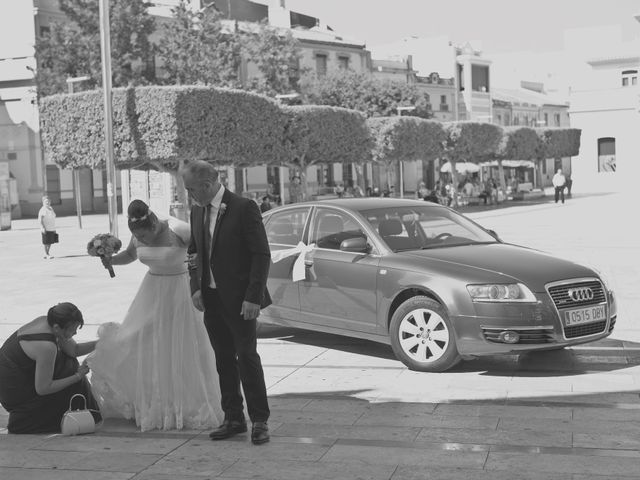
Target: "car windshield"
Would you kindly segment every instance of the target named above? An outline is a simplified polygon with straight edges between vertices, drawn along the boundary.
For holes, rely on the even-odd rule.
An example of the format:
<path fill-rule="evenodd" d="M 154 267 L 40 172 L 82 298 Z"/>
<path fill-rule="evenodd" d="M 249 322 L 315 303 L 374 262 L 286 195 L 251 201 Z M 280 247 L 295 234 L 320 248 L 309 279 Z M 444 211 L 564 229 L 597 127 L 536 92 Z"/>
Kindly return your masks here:
<path fill-rule="evenodd" d="M 442 207 L 425 205 L 421 206 L 394 207 L 366 210 L 360 212 L 391 250 L 396 251 L 403 251 L 491 243 L 497 242 L 496 238 L 465 217 L 449 209 Z"/>

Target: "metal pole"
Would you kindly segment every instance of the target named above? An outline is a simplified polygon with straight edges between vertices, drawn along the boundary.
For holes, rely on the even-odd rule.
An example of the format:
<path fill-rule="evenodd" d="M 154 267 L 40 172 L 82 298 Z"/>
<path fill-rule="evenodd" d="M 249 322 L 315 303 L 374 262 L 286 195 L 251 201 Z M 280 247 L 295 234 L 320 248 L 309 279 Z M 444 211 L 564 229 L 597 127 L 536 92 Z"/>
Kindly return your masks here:
<path fill-rule="evenodd" d="M 80 191 L 80 187 L 79 172 L 78 168 L 73 168 L 73 177 L 74 193 L 78 223 L 79 228 L 82 229 L 82 205 Z M 70 95 L 74 93 L 73 80 L 71 79 L 67 79 L 68 91 Z"/>
<path fill-rule="evenodd" d="M 285 203 L 284 187 L 285 183 L 284 178 L 284 173 L 285 171 L 283 166 L 279 166 L 279 193 L 281 205 L 284 205 Z"/>
<path fill-rule="evenodd" d="M 102 76 L 105 118 L 105 144 L 106 160 L 105 164 L 107 181 L 107 196 L 110 233 L 115 236 L 118 236 L 117 210 L 117 197 L 116 174 L 114 161 L 113 138 L 112 111 L 112 100 L 111 63 L 110 40 L 109 7 L 108 0 L 99 0 L 100 14 L 101 51 L 102 69 Z"/>
<path fill-rule="evenodd" d="M 454 121 L 459 121 L 459 85 L 458 72 L 457 51 L 457 47 L 451 43 L 453 51 L 454 61 L 454 70 L 453 75 L 454 81 Z"/>

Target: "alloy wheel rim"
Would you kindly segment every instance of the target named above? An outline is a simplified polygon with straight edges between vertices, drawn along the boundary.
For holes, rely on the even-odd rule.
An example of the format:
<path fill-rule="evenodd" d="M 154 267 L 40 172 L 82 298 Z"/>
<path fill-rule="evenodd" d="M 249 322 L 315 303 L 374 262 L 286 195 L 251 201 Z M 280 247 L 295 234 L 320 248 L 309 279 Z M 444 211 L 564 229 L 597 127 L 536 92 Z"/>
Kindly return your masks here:
<path fill-rule="evenodd" d="M 400 345 L 404 353 L 413 360 L 420 363 L 432 363 L 440 359 L 445 353 L 450 341 L 450 335 L 449 330 L 443 318 L 436 312 L 432 310 L 423 308 L 419 308 L 411 311 L 403 317 L 399 325 L 398 336 Z"/>

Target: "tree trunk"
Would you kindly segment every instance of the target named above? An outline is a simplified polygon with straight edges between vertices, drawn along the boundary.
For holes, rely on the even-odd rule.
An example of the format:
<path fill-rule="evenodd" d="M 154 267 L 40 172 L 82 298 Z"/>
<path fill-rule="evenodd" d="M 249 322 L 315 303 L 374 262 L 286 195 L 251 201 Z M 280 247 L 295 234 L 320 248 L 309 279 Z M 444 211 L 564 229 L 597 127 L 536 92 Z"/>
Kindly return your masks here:
<path fill-rule="evenodd" d="M 500 189 L 503 193 L 503 198 L 506 198 L 506 183 L 504 174 L 504 170 L 502 162 L 502 158 L 497 160 L 498 164 L 498 170 Z"/>
<path fill-rule="evenodd" d="M 307 174 L 307 166 L 302 160 L 300 163 L 300 169 L 302 200 L 305 201 L 309 199 L 308 193 Z"/>
<path fill-rule="evenodd" d="M 536 163 L 535 180 L 537 181 L 537 185 L 534 185 L 535 188 L 538 188 L 543 190 L 542 171 L 542 163 L 547 159 L 539 158 Z"/>
<path fill-rule="evenodd" d="M 364 168 L 364 164 L 355 164 L 356 178 L 356 183 L 355 181 L 356 186 L 360 188 L 364 195 L 365 189 Z"/>
<path fill-rule="evenodd" d="M 457 173 L 456 164 L 455 160 L 449 159 L 451 166 L 451 183 L 452 181 L 451 190 L 451 207 L 456 209 L 458 205 L 457 196 L 458 189 L 457 188 L 458 182 L 457 177 Z"/>
<path fill-rule="evenodd" d="M 176 202 L 171 201 L 170 205 L 173 204 L 175 208 L 169 210 L 170 215 L 181 220 L 188 222 L 190 217 L 190 211 L 187 192 L 180 172 L 184 165 L 184 161 L 180 160 L 178 164 L 178 168 L 176 170 L 164 167 L 163 165 L 157 165 L 161 172 L 168 172 L 173 179 L 173 182 L 175 186 Z"/>

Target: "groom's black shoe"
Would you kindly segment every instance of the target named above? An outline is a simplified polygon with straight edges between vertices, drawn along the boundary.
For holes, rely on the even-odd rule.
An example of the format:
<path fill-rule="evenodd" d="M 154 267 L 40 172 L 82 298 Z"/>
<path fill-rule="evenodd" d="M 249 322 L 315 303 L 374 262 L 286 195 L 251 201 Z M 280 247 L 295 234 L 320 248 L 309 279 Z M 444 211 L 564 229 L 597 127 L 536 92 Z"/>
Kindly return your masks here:
<path fill-rule="evenodd" d="M 270 441 L 269 431 L 268 427 L 267 422 L 257 422 L 259 421 L 253 423 L 251 437 L 252 443 L 256 445 L 263 444 Z"/>
<path fill-rule="evenodd" d="M 220 440 L 228 438 L 233 436 L 237 434 L 247 432 L 247 425 L 245 421 L 229 420 L 224 420 L 224 422 L 216 429 L 211 432 L 208 436 L 213 440 Z"/>

